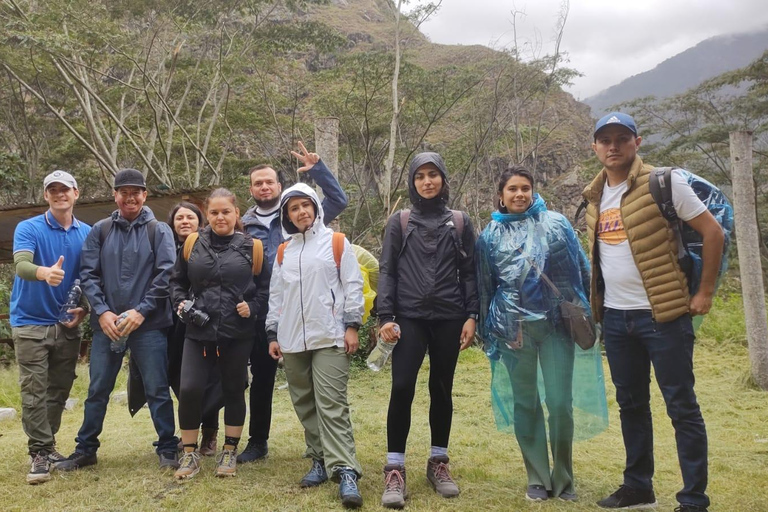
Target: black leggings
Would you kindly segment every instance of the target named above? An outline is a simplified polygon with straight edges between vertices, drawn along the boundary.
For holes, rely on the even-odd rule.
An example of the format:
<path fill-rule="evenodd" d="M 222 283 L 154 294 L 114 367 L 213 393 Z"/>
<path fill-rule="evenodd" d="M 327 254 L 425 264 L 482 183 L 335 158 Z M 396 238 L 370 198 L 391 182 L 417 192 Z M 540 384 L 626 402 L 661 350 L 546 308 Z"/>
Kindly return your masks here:
<path fill-rule="evenodd" d="M 245 392 L 247 385 L 247 363 L 254 340 L 222 340 L 217 348 L 215 344 L 208 344 L 186 338 L 182 358 L 180 395 L 179 402 L 179 422 L 181 430 L 197 430 L 200 426 L 206 389 L 212 372 L 220 371 L 221 385 L 224 397 L 224 424 L 230 426 L 244 426 L 246 413 Z"/>
<path fill-rule="evenodd" d="M 447 447 L 450 435 L 453 409 L 452 404 L 452 393 L 453 379 L 460 349 L 460 337 L 465 320 L 420 320 L 397 318 L 402 335 L 392 354 L 392 386 L 387 421 L 388 451 L 394 453 L 405 453 L 411 422 L 411 409 L 419 370 L 428 348 L 430 359 L 429 391 L 431 396 L 429 416 L 432 446 Z"/>

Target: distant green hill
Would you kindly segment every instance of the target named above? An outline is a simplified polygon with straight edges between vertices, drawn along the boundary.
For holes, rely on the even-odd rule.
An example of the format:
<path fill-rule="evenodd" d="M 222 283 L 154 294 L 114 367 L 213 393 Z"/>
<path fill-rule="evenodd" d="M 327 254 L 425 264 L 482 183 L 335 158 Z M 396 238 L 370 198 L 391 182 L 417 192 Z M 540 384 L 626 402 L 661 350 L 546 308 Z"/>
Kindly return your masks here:
<path fill-rule="evenodd" d="M 696 86 L 702 82 L 726 72 L 741 68 L 758 58 L 768 47 L 768 26 L 761 31 L 710 38 L 661 63 L 651 70 L 633 76 L 583 101 L 591 107 L 593 115 L 597 117 L 608 111 L 612 105 L 647 96 L 668 97 L 685 91 Z"/>

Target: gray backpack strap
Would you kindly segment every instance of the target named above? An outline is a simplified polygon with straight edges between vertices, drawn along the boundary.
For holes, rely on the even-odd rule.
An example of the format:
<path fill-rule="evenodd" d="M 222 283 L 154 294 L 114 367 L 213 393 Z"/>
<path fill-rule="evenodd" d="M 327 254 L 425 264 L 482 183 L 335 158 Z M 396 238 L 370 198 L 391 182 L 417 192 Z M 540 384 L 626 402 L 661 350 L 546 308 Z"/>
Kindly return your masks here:
<path fill-rule="evenodd" d="M 409 209 L 403 209 L 400 213 L 400 218 L 401 236 L 403 241 L 405 240 L 407 232 L 407 228 L 410 216 L 411 210 Z"/>
<path fill-rule="evenodd" d="M 464 249 L 463 241 L 464 223 L 463 212 L 456 210 L 451 210 L 452 214 L 453 228 L 451 231 L 456 247 L 460 257 L 464 258 L 466 257 L 466 253 Z"/>
<path fill-rule="evenodd" d="M 113 219 L 110 217 L 100 224 L 99 235 L 100 245 L 103 245 L 106 238 L 112 227 L 113 223 Z"/>
<path fill-rule="evenodd" d="M 155 218 L 147 223 L 147 234 L 153 253 L 156 253 L 156 246 L 155 237 L 156 229 L 158 221 Z"/>
<path fill-rule="evenodd" d="M 661 167 L 653 169 L 650 173 L 649 186 L 651 195 L 658 207 L 663 217 L 670 222 L 676 222 L 678 218 L 672 197 L 672 181 L 671 177 L 674 167 Z"/>

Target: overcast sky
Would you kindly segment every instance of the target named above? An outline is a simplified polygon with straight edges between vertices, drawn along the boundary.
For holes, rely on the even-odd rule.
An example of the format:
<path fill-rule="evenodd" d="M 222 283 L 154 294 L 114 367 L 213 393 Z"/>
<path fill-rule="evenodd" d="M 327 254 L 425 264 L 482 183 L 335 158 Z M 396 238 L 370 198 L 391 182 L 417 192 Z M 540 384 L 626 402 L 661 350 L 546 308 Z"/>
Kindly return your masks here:
<path fill-rule="evenodd" d="M 768 6 L 766 0 L 636 0 L 632 1 L 610 0 L 571 0 L 562 45 L 570 60 L 568 65 L 585 75 L 575 79 L 569 90 L 577 99 L 584 99 L 628 77 L 653 68 L 659 63 L 712 36 L 753 30 L 768 26 Z M 513 41 L 512 11 L 524 12 L 516 22 L 518 46 L 525 44 L 525 54 L 531 56 L 535 50 L 541 55 L 551 53 L 554 48 L 555 28 L 561 4 L 561 0 L 443 0 L 441 9 L 420 28 L 433 42 L 447 44 L 481 44 L 494 47 L 511 46 Z"/>

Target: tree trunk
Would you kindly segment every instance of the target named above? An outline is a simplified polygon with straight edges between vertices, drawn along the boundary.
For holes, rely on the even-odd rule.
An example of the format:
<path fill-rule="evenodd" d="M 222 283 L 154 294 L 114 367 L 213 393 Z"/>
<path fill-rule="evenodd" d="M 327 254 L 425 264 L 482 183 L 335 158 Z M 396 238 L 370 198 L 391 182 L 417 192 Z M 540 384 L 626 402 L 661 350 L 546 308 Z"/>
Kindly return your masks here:
<path fill-rule="evenodd" d="M 339 162 L 339 119 L 334 117 L 323 117 L 315 120 L 315 150 L 333 174 L 338 180 L 339 174 L 338 170 Z M 330 225 L 335 231 L 339 231 L 340 228 L 338 219 L 335 219 Z M 323 193 L 319 186 L 315 186 L 319 199 L 323 200 Z"/>
<path fill-rule="evenodd" d="M 736 233 L 744 308 L 752 376 L 761 389 L 768 390 L 768 321 L 766 317 L 766 310 L 757 226 L 754 180 L 752 166 L 752 131 L 730 132 L 730 148 Z"/>

